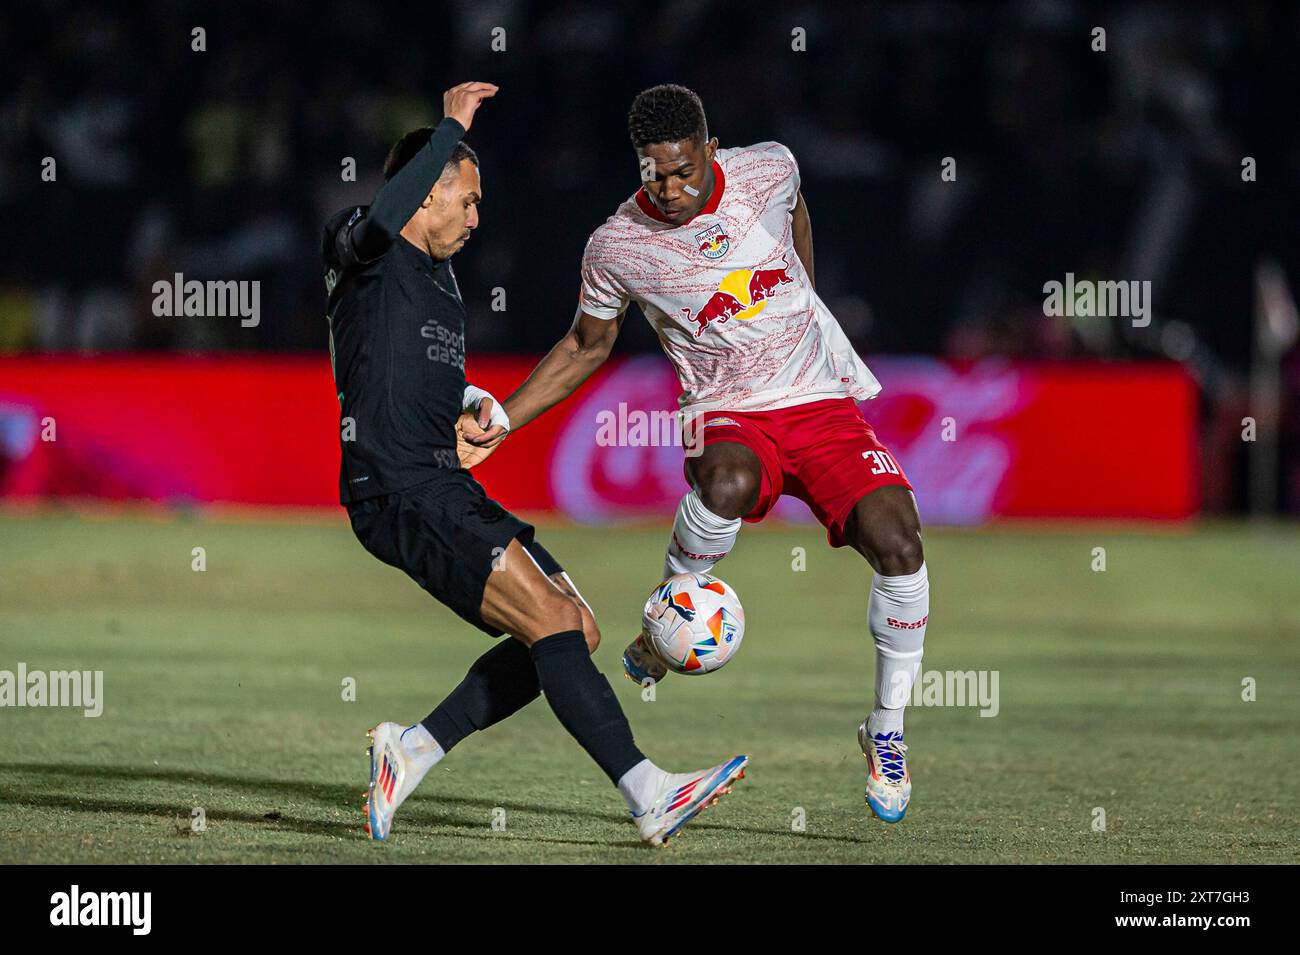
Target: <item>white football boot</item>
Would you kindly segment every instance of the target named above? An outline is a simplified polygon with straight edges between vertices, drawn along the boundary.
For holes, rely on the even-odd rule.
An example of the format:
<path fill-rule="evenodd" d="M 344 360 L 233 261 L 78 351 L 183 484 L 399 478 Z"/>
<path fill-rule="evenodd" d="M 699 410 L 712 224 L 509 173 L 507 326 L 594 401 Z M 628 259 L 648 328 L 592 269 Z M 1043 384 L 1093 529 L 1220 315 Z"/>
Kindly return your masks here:
<path fill-rule="evenodd" d="M 382 722 L 367 732 L 371 744 L 367 749 L 370 757 L 370 782 L 364 807 L 366 822 L 363 828 L 371 840 L 380 841 L 387 840 L 395 812 L 420 783 L 427 771 L 421 771 L 414 766 L 401 741 L 401 734 L 409 727 L 393 722 Z"/>
<path fill-rule="evenodd" d="M 693 773 L 665 774 L 658 791 L 649 808 L 641 814 L 633 816 L 642 839 L 651 845 L 662 846 L 688 822 L 706 808 L 717 803 L 720 796 L 731 792 L 736 780 L 743 778 L 748 757 L 740 755 L 710 769 Z"/>
<path fill-rule="evenodd" d="M 902 820 L 910 803 L 911 785 L 906 760 L 907 747 L 900 732 L 869 734 L 865 719 L 858 729 L 858 740 L 868 763 L 865 800 L 877 818 L 893 824 Z"/>

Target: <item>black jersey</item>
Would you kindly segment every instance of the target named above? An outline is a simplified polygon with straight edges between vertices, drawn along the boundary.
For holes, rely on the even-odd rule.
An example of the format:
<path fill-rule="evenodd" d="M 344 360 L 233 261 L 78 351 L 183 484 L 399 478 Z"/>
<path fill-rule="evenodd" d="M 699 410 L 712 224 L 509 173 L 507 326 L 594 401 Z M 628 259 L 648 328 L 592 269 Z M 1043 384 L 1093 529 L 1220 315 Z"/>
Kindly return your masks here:
<path fill-rule="evenodd" d="M 335 214 L 325 226 L 322 245 L 328 301 L 331 355 L 341 414 L 340 500 L 345 504 L 409 488 L 460 467 L 456 451 L 455 422 L 461 411 L 466 382 L 464 372 L 465 310 L 449 259 L 437 262 L 399 234 L 438 178 L 464 130 L 455 120 L 444 119 L 425 148 L 382 188 L 371 206 L 352 207 Z"/>

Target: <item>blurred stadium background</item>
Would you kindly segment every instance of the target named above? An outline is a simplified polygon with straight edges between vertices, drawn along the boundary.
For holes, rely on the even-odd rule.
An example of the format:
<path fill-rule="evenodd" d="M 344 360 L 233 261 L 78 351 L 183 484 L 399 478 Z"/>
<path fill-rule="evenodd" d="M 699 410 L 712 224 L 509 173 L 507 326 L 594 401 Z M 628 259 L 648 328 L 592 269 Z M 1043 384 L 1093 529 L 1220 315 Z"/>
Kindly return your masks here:
<path fill-rule="evenodd" d="M 505 392 L 570 322 L 584 238 L 638 185 L 624 117 L 633 94 L 653 82 L 680 81 L 699 91 L 723 146 L 777 138 L 799 157 L 813 220 L 819 290 L 887 387 L 868 413 L 923 487 L 921 509 L 930 522 L 978 522 L 998 515 L 1184 518 L 1199 513 L 1300 513 L 1300 353 L 1295 349 L 1299 138 L 1277 95 L 1296 88 L 1300 11 L 1270 4 L 950 3 L 877 4 L 486 2 L 380 6 L 286 1 L 275 5 L 47 2 L 6 10 L 1 29 L 0 211 L 12 234 L 0 274 L 0 494 L 329 505 L 335 448 L 316 237 L 329 212 L 372 196 L 385 150 L 403 130 L 438 119 L 442 89 L 462 77 L 489 77 L 503 88 L 469 138 L 484 162 L 483 225 L 456 265 L 468 305 L 471 373 Z M 596 520 L 625 512 L 660 515 L 681 486 L 674 451 L 591 448 L 592 410 L 576 400 L 543 427 L 515 436 L 550 484 L 492 461 L 483 475 L 507 503 Z M 1152 324 L 1043 317 L 1043 284 L 1066 277 L 1152 282 Z M 261 322 L 251 329 L 233 319 L 154 317 L 152 283 L 180 272 L 188 279 L 261 280 Z M 671 407 L 675 392 L 654 338 L 644 321 L 629 321 L 605 389 L 602 407 Z M 576 427 L 588 451 L 557 463 L 548 448 Z M 943 417 L 954 417 L 962 441 L 937 449 Z M 793 27 L 806 29 L 808 52 L 791 51 Z M 956 159 L 956 181 L 940 180 L 942 158 Z M 43 158 L 56 159 L 57 181 L 41 181 Z M 192 28 L 206 30 L 206 52 L 191 50 Z M 1106 29 L 1106 52 L 1093 51 L 1092 27 Z M 57 441 L 41 441 L 46 416 L 57 422 Z M 490 48 L 495 27 L 505 29 L 505 53 Z M 1244 417 L 1256 420 L 1255 441 L 1242 441 Z M 356 182 L 340 175 L 345 157 L 356 160 Z M 505 310 L 492 310 L 492 289 L 505 290 Z"/>
<path fill-rule="evenodd" d="M 483 162 L 482 226 L 454 263 L 467 305 L 470 379 L 504 397 L 571 322 L 584 239 L 639 183 L 624 118 L 636 91 L 669 80 L 697 89 L 722 146 L 781 140 L 799 159 L 814 232 L 818 289 L 886 389 L 864 411 L 916 483 L 935 595 L 926 667 L 1002 672 L 1001 718 L 945 706 L 908 716 L 918 795 L 907 825 L 886 832 L 865 818 L 851 732 L 870 689 L 865 566 L 851 553 L 829 553 L 802 504 L 747 532 L 722 571 L 745 598 L 751 627 L 744 654 L 719 678 L 670 682 L 652 707 L 617 680 L 638 735 L 684 765 L 731 746 L 754 754 L 754 786 L 684 843 L 675 859 L 714 861 L 1295 861 L 1299 647 L 1300 365 L 1294 292 L 1300 273 L 1300 129 L 1295 122 L 1300 6 L 1259 2 L 1155 3 L 466 2 L 391 5 L 285 0 L 272 4 L 35 2 L 0 13 L 0 217 L 8 240 L 0 264 L 0 666 L 93 667 L 108 672 L 105 720 L 8 709 L 0 756 L 0 861 L 366 861 L 381 858 L 357 838 L 361 728 L 381 719 L 418 718 L 483 648 L 475 634 L 357 546 L 337 505 L 338 411 L 329 374 L 318 231 L 330 212 L 371 199 L 388 146 L 402 131 L 438 120 L 443 90 L 468 78 L 499 83 L 468 138 Z M 601 669 L 612 674 L 661 561 L 664 531 L 684 486 L 679 447 L 599 443 L 599 416 L 672 409 L 678 388 L 648 326 L 631 315 L 611 364 L 565 405 L 511 437 L 477 473 L 495 498 L 534 517 L 602 617 Z M 462 751 L 408 810 L 414 838 L 386 847 L 388 860 L 634 861 L 619 810 L 573 788 L 596 774 L 536 706 Z M 261 281 L 261 319 L 154 317 L 152 284 L 174 277 Z M 1077 279 L 1151 281 L 1153 320 L 1045 317 L 1044 283 Z M 505 804 L 511 831 L 485 839 L 487 812 Z M 808 839 L 791 838 L 790 807 L 808 807 Z M 359 678 L 359 703 L 339 706 L 340 677 Z M 205 806 L 212 828 L 195 840 L 186 814 Z M 1105 840 L 1089 828 L 1098 805 L 1112 814 Z M 1260 680 L 1260 703 L 1242 705 L 1245 678 Z M 210 564 L 193 574 L 191 548 L 202 545 Z M 790 572 L 802 546 L 809 572 Z"/>

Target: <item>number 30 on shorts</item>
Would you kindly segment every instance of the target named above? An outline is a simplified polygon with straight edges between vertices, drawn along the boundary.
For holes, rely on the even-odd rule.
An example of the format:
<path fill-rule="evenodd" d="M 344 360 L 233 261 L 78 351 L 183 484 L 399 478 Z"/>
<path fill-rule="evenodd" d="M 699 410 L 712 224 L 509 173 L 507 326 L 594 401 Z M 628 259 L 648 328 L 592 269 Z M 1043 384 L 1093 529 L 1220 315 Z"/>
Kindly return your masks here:
<path fill-rule="evenodd" d="M 900 470 L 887 451 L 879 450 L 862 451 L 862 457 L 873 464 L 871 472 L 873 475 L 890 474 L 896 475 L 900 474 Z"/>

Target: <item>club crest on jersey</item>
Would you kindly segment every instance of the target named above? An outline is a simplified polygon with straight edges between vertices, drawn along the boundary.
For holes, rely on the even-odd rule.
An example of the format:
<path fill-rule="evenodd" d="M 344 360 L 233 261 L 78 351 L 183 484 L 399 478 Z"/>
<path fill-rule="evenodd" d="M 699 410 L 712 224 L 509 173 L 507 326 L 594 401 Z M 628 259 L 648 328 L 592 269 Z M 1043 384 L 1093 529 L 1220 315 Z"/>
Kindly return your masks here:
<path fill-rule="evenodd" d="M 715 260 L 724 256 L 730 248 L 730 241 L 721 224 L 716 224 L 695 235 L 699 252 L 707 259 Z"/>

